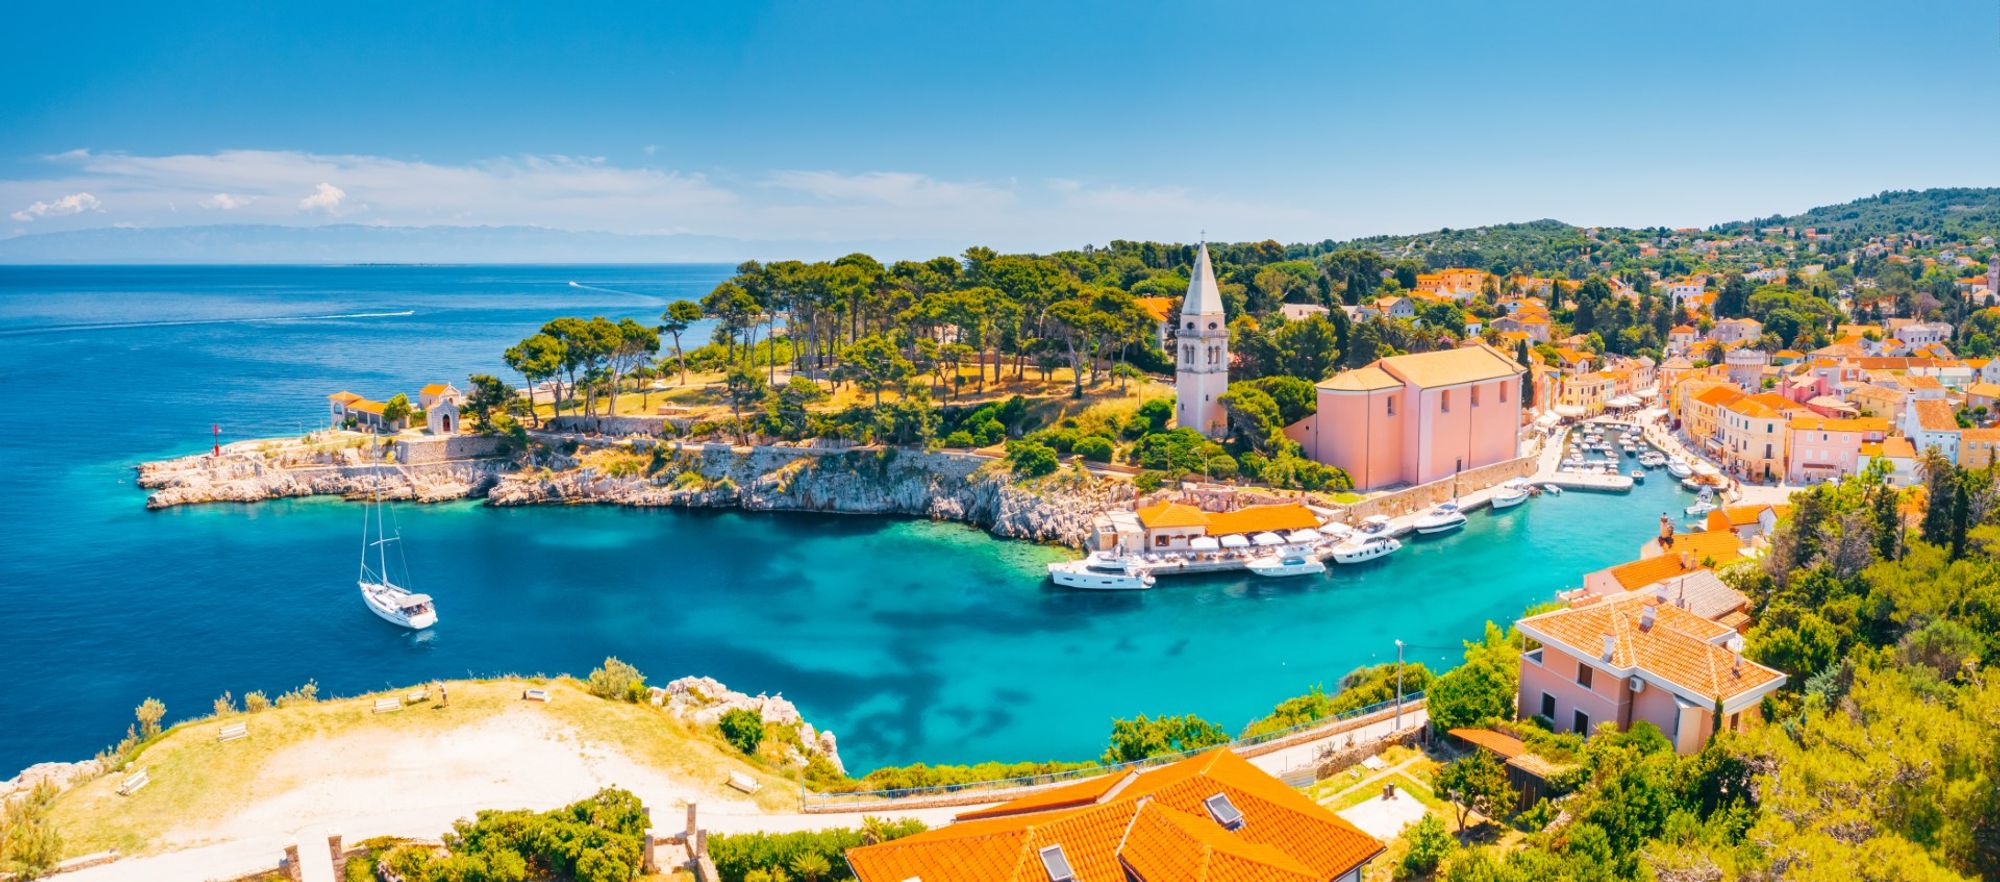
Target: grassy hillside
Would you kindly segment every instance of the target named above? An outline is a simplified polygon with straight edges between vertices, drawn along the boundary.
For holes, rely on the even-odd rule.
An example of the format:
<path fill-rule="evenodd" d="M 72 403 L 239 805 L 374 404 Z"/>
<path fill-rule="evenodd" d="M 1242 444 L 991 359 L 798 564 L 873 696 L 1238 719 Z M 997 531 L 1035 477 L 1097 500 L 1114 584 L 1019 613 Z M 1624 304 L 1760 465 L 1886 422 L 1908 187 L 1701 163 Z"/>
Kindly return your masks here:
<path fill-rule="evenodd" d="M 1811 227 L 1862 236 L 1875 236 L 1893 233 L 1924 233 L 1951 239 L 1975 240 L 1986 235 L 2000 235 L 2000 188 L 1948 188 L 1917 191 L 1889 191 L 1844 203 L 1813 208 L 1796 215 L 1781 215 L 1717 225 L 1716 230 L 1732 233 L 1767 226 Z"/>

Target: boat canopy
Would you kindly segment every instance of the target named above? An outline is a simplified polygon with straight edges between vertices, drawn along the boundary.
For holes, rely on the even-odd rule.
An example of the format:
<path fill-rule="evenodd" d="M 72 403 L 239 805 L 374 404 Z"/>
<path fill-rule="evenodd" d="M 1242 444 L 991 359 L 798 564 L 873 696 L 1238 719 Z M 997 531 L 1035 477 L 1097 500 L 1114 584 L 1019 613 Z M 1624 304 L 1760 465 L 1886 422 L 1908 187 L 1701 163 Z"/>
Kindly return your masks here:
<path fill-rule="evenodd" d="M 432 602 L 432 598 L 428 595 L 424 594 L 410 594 L 399 603 L 400 608 L 409 609 L 424 604 L 428 604 Z"/>
<path fill-rule="evenodd" d="M 1221 537 L 1220 542 L 1223 547 L 1232 548 L 1243 548 L 1249 546 L 1250 542 L 1247 538 L 1240 534 L 1230 534 Z"/>
<path fill-rule="evenodd" d="M 1282 545 L 1286 543 L 1285 538 L 1273 532 L 1263 532 L 1255 535 L 1252 539 L 1255 545 L 1267 547 Z"/>
<path fill-rule="evenodd" d="M 1381 514 L 1368 516 L 1364 519 L 1364 523 L 1386 525 L 1392 521 L 1389 516 Z"/>
<path fill-rule="evenodd" d="M 1585 409 L 1579 406 L 1567 405 L 1556 405 L 1550 409 L 1560 416 L 1572 418 L 1579 418 L 1585 415 Z"/>
<path fill-rule="evenodd" d="M 1206 536 L 1200 536 L 1193 538 L 1190 542 L 1190 547 L 1195 550 L 1201 550 L 1210 551 L 1219 549 L 1220 543 L 1216 537 Z"/>
<path fill-rule="evenodd" d="M 1322 534 L 1317 530 L 1309 528 L 1294 531 L 1287 536 L 1288 541 L 1296 543 L 1306 543 L 1315 542 L 1322 538 Z"/>

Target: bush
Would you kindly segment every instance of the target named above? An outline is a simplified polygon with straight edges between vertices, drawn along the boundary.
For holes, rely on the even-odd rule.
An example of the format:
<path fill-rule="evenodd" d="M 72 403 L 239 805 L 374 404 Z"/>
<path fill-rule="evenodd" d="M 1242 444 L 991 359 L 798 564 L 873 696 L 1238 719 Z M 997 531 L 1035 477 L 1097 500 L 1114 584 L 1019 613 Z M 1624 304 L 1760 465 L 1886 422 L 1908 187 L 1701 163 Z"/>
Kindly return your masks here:
<path fill-rule="evenodd" d="M 1219 479 L 1230 479 L 1236 477 L 1239 472 L 1237 460 L 1227 454 L 1219 454 L 1210 458 L 1206 461 L 1204 469 L 1208 477 Z"/>
<path fill-rule="evenodd" d="M 1230 739 L 1226 731 L 1219 726 L 1192 714 L 1151 718 L 1141 714 L 1134 719 L 1115 719 L 1109 745 L 1102 762 L 1113 764 L 1137 761 L 1160 755 L 1197 750 L 1227 743 Z"/>
<path fill-rule="evenodd" d="M 1072 449 L 1075 454 L 1088 461 L 1103 463 L 1110 462 L 1114 449 L 1111 440 L 1098 436 L 1086 436 L 1077 440 Z"/>
<path fill-rule="evenodd" d="M 1099 764 L 1092 762 L 1047 761 L 1010 763 L 989 762 L 970 765 L 929 765 L 921 763 L 877 768 L 858 781 L 849 780 L 845 790 L 901 790 L 917 788 L 956 786 L 993 781 L 1019 779 L 1079 770 L 1099 768 Z"/>
<path fill-rule="evenodd" d="M 309 681 L 291 692 L 284 693 L 277 699 L 276 704 L 280 707 L 285 707 L 297 704 L 311 704 L 317 702 L 317 687 L 315 681 Z"/>
<path fill-rule="evenodd" d="M 246 712 L 253 713 L 260 712 L 270 707 L 271 701 L 260 691 L 254 691 L 244 695 L 244 708 Z"/>
<path fill-rule="evenodd" d="M 586 683 L 587 691 L 598 697 L 610 700 L 620 700 L 637 703 L 645 701 L 649 694 L 642 674 L 633 666 L 613 657 L 607 657 L 603 665 L 591 672 Z"/>
<path fill-rule="evenodd" d="M 231 692 L 226 691 L 213 702 L 213 714 L 218 717 L 225 716 L 237 712 Z"/>
<path fill-rule="evenodd" d="M 47 817 L 48 809 L 59 792 L 53 783 L 44 779 L 24 795 L 0 802 L 0 872 L 13 872 L 21 879 L 33 879 L 51 871 L 62 858 L 64 845 L 59 832 Z"/>
<path fill-rule="evenodd" d="M 963 430 L 959 430 L 951 433 L 944 438 L 943 443 L 944 447 L 959 448 L 972 448 L 978 446 L 976 439 L 969 433 Z"/>
<path fill-rule="evenodd" d="M 1434 815 L 1427 814 L 1410 828 L 1408 835 L 1409 849 L 1394 870 L 1394 878 L 1405 879 L 1431 873 L 1453 849 L 1455 842 L 1439 818 Z"/>
<path fill-rule="evenodd" d="M 1010 441 L 1007 446 L 1007 460 L 1014 475 L 1021 477 L 1036 477 L 1053 473 L 1059 465 L 1055 451 L 1046 445 L 1031 441 Z"/>
<path fill-rule="evenodd" d="M 718 726 L 725 740 L 745 754 L 754 753 L 764 737 L 764 723 L 759 713 L 738 707 L 727 712 L 718 720 Z"/>
<path fill-rule="evenodd" d="M 1139 472 L 1132 480 L 1134 487 L 1141 493 L 1150 493 L 1159 489 L 1163 484 L 1166 476 L 1164 472 L 1149 469 Z"/>
<path fill-rule="evenodd" d="M 854 878 L 845 860 L 845 852 L 852 848 L 893 840 L 926 830 L 924 823 L 911 819 L 891 822 L 867 816 L 859 829 L 843 828 L 777 834 L 757 833 L 712 836 L 709 840 L 709 853 L 722 880 L 730 882 L 758 879 L 790 878 L 807 879 L 806 870 L 819 868 L 818 858 L 825 862 L 826 874 L 817 878 L 826 882 L 843 882 Z"/>
<path fill-rule="evenodd" d="M 409 882 L 454 882 L 472 879 L 491 880 L 554 879 L 581 882 L 630 882 L 638 877 L 643 835 L 647 825 L 644 809 L 637 797 L 624 790 L 609 787 L 584 800 L 549 812 L 481 810 L 474 820 L 459 820 L 444 838 L 447 855 L 420 846 L 400 846 L 386 857 L 390 868 Z"/>
<path fill-rule="evenodd" d="M 161 730 L 161 723 L 166 711 L 164 704 L 157 699 L 148 697 L 134 711 L 139 724 L 139 731 L 142 738 L 149 739 L 158 735 Z"/>

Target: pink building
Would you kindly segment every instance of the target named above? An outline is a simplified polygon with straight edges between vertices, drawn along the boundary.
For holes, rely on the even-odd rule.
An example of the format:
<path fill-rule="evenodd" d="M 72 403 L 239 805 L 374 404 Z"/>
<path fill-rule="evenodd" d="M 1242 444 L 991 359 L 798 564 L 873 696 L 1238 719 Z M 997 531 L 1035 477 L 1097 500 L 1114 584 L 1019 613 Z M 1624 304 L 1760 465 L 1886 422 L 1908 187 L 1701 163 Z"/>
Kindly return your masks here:
<path fill-rule="evenodd" d="M 1799 415 L 1789 421 L 1787 481 L 1798 485 L 1858 474 L 1867 460 L 1861 453 L 1862 444 L 1883 441 L 1888 431 L 1887 417 L 1861 417 L 1841 419 Z"/>
<path fill-rule="evenodd" d="M 1735 732 L 1756 719 L 1760 700 L 1785 685 L 1786 675 L 1740 656 L 1740 638 L 1733 629 L 1676 606 L 1669 589 L 1633 593 L 1586 606 L 1547 613 L 1516 622 L 1519 632 L 1539 646 L 1522 655 L 1518 700 L 1520 715 L 1545 717 L 1556 731 L 1588 734 L 1607 722 L 1622 731 L 1641 721 L 1654 723 L 1683 755 L 1699 751 L 1718 725 L 1716 707 L 1721 704 L 1720 726 Z"/>
<path fill-rule="evenodd" d="M 1361 491 L 1401 484 L 1419 484 L 1451 477 L 1458 472 L 1509 460 L 1519 455 L 1521 364 L 1485 343 L 1473 342 L 1460 348 L 1384 358 L 1318 383 L 1316 413 L 1285 429 L 1313 460 L 1343 468 Z"/>

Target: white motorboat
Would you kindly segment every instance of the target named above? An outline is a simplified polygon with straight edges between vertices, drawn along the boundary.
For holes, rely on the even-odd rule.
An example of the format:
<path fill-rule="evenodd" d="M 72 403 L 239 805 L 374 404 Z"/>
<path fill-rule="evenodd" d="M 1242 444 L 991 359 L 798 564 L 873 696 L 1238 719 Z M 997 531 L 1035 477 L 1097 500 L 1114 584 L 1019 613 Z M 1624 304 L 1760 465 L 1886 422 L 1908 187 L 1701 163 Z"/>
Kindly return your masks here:
<path fill-rule="evenodd" d="M 1247 568 L 1256 575 L 1270 577 L 1280 577 L 1321 574 L 1326 571 L 1325 565 L 1320 561 L 1301 552 L 1289 551 L 1281 554 L 1253 559 L 1247 564 Z"/>
<path fill-rule="evenodd" d="M 1413 526 L 1416 531 L 1423 534 L 1433 534 L 1445 532 L 1463 526 L 1467 521 L 1455 500 L 1449 500 L 1440 504 L 1413 522 Z"/>
<path fill-rule="evenodd" d="M 1667 469 L 1672 476 L 1678 479 L 1684 479 L 1689 477 L 1693 474 L 1693 470 L 1687 462 L 1678 457 L 1668 457 L 1665 464 Z"/>
<path fill-rule="evenodd" d="M 419 631 L 434 626 L 438 620 L 434 600 L 428 595 L 414 592 L 395 583 L 390 576 L 386 556 L 387 546 L 400 541 L 399 531 L 392 535 L 385 522 L 387 513 L 376 493 L 365 513 L 359 568 L 358 585 L 365 604 L 371 612 L 389 623 Z M 377 563 L 372 569 L 367 558 L 370 547 L 376 551 Z M 375 539 L 371 542 L 369 538 L 370 512 L 375 523 Z"/>
<path fill-rule="evenodd" d="M 1643 483 L 1648 475 L 1644 469 L 1632 469 L 1628 474 L 1631 479 L 1636 483 Z"/>
<path fill-rule="evenodd" d="M 1690 517 L 1702 517 L 1717 509 L 1712 491 L 1703 490 L 1694 504 L 1685 508 L 1684 513 Z"/>
<path fill-rule="evenodd" d="M 1049 577 L 1057 584 L 1066 587 L 1096 590 L 1144 590 L 1154 586 L 1156 577 L 1137 568 L 1123 558 L 1101 552 L 1093 552 L 1082 560 L 1048 564 Z"/>
<path fill-rule="evenodd" d="M 1377 514 L 1364 519 L 1361 531 L 1368 534 L 1380 534 L 1389 527 L 1391 520 L 1390 516 Z"/>
<path fill-rule="evenodd" d="M 1547 483 L 1542 485 L 1544 491 L 1552 495 L 1561 495 L 1563 491 L 1559 485 L 1552 483 Z"/>
<path fill-rule="evenodd" d="M 1345 541 L 1355 534 L 1355 530 L 1346 524 L 1338 522 L 1332 522 L 1317 528 L 1317 532 L 1322 536 L 1324 541 L 1330 544 L 1337 544 Z"/>
<path fill-rule="evenodd" d="M 1495 492 L 1491 501 L 1492 508 L 1497 511 L 1513 507 L 1525 502 L 1530 494 L 1528 482 L 1524 479 L 1516 478 L 1503 483 Z"/>
<path fill-rule="evenodd" d="M 1335 547 L 1333 554 L 1334 561 L 1341 564 L 1353 564 L 1362 563 L 1384 557 L 1402 548 L 1400 541 L 1388 536 L 1379 534 L 1361 535 L 1354 540 Z"/>

